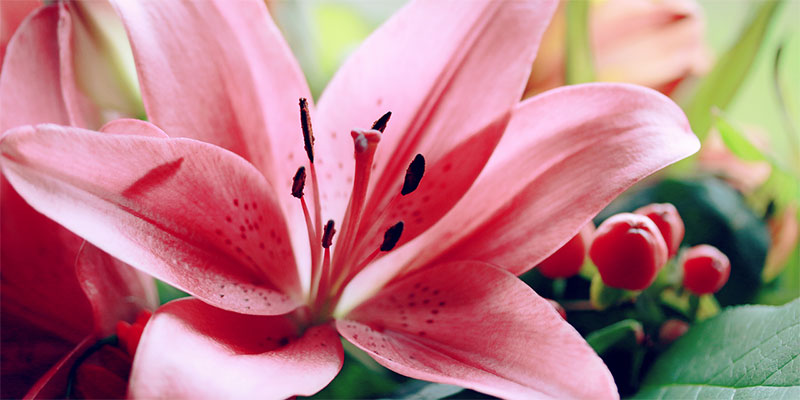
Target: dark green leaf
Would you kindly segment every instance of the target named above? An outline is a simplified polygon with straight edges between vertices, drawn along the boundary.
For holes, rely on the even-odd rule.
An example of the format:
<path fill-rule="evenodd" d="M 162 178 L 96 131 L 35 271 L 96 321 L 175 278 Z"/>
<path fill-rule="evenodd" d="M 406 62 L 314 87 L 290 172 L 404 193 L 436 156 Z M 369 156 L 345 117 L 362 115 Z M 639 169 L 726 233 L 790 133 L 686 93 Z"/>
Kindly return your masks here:
<path fill-rule="evenodd" d="M 642 389 L 635 398 L 659 399 L 666 398 L 724 398 L 729 399 L 800 398 L 800 361 L 800 299 L 781 307 L 761 306 L 743 306 L 730 309 L 713 318 L 698 324 L 671 346 L 656 362 L 643 382 Z"/>

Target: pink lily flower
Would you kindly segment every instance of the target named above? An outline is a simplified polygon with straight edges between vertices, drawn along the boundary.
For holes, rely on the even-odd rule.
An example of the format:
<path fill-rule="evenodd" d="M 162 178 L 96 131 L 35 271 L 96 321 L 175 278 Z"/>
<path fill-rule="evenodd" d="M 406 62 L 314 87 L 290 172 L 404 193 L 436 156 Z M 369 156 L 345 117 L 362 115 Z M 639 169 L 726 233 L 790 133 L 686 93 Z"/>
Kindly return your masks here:
<path fill-rule="evenodd" d="M 154 310 L 158 303 L 152 278 L 119 262 L 32 209 L 11 188 L 3 178 L 0 205 L 3 217 L 0 223 L 2 230 L 2 275 L 0 279 L 0 324 L 2 328 L 2 370 L 0 385 L 2 398 L 50 398 L 65 397 L 69 373 L 76 361 L 101 339 L 114 333 L 118 321 L 133 322 L 142 310 Z"/>
<path fill-rule="evenodd" d="M 2 176 L 0 194 L 0 240 L 2 271 L 0 275 L 0 322 L 2 355 L 1 398 L 50 398 L 65 397 L 69 375 L 74 367 L 76 374 L 73 383 L 74 393 L 111 395 L 111 391 L 97 392 L 96 388 L 119 389 L 117 395 L 124 396 L 127 382 L 108 373 L 106 362 L 94 362 L 92 356 L 78 366 L 75 362 L 92 351 L 98 341 L 116 332 L 126 332 L 125 323 L 134 322 L 142 311 L 156 309 L 158 302 L 152 278 L 118 261 L 31 208 Z M 69 115 L 62 92 L 52 89 L 62 87 L 58 81 L 64 76 L 57 60 L 46 60 L 47 55 L 57 55 L 57 31 L 63 32 L 64 24 L 59 24 L 59 7 L 53 6 L 39 10 L 25 22 L 16 38 L 18 44 L 13 46 L 0 78 L 2 105 L 0 109 L 0 131 L 24 123 L 76 123 Z M 96 352 L 107 356 L 103 359 L 121 360 L 124 369 L 130 367 L 132 354 L 105 345 Z M 38 2 L 19 2 L 14 7 L 26 5 L 38 6 Z M 20 58 L 27 58 L 27 69 Z M 97 385 L 99 378 L 105 385 Z M 121 331 L 115 329 L 121 323 Z"/>
<path fill-rule="evenodd" d="M 21 127 L 5 132 L 0 143 L 3 172 L 23 197 L 35 208 L 110 254 L 197 297 L 168 303 L 155 313 L 141 338 L 128 391 L 132 397 L 284 397 L 313 394 L 329 383 L 341 368 L 343 357 L 339 334 L 386 367 L 410 377 L 458 385 L 506 398 L 617 398 L 611 373 L 575 330 L 548 303 L 515 277 L 554 252 L 613 198 L 641 178 L 696 151 L 700 147 L 680 109 L 659 93 L 627 85 L 599 84 L 567 87 L 519 103 L 540 38 L 556 4 L 543 2 L 411 2 L 372 35 L 334 77 L 317 105 L 303 104 L 299 122 L 296 100 L 309 97 L 303 76 L 261 2 L 114 3 L 131 41 L 145 107 L 152 124 L 124 119 L 106 127 L 106 134 L 51 124 Z"/>

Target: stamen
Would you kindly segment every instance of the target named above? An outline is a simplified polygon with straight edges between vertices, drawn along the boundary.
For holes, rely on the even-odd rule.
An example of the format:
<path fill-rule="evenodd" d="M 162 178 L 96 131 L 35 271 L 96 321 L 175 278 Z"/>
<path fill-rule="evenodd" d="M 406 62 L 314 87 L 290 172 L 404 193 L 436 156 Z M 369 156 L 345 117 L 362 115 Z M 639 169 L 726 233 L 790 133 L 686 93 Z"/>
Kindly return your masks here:
<path fill-rule="evenodd" d="M 323 235 L 322 240 L 322 247 L 326 249 L 331 246 L 333 237 L 336 232 L 334 228 L 334 220 L 329 220 L 325 226 Z"/>
<path fill-rule="evenodd" d="M 308 106 L 308 101 L 304 98 L 300 98 L 299 101 L 301 126 L 304 140 L 304 147 L 310 162 L 310 170 L 315 212 L 313 229 L 309 227 L 314 233 L 314 240 L 310 241 L 312 249 L 312 268 L 318 268 L 319 260 L 319 252 L 314 244 L 319 242 L 322 233 L 321 231 L 322 227 L 321 208 L 318 183 L 314 163 L 314 155 L 313 150 L 314 138 Z"/>
<path fill-rule="evenodd" d="M 392 198 L 387 205 L 382 208 L 378 213 L 378 217 L 373 220 L 377 222 L 370 225 L 366 232 L 360 231 L 361 237 L 373 237 L 378 234 L 379 228 L 388 217 L 391 211 L 395 209 L 396 204 L 405 196 L 415 191 L 418 187 L 424 174 L 425 168 L 425 159 L 421 154 L 417 154 L 414 159 L 410 164 L 406 172 L 402 189 L 400 193 Z M 369 243 L 365 241 L 361 243 L 352 250 L 352 254 L 361 254 Z"/>
<path fill-rule="evenodd" d="M 329 249 L 332 243 L 332 239 L 336 231 L 334 228 L 334 220 L 330 220 L 326 223 L 321 243 L 324 250 L 323 264 L 321 266 L 316 263 L 313 266 L 312 274 L 311 297 L 311 304 L 315 304 L 319 301 L 318 296 L 323 293 L 325 293 L 330 282 L 330 251 Z"/>
<path fill-rule="evenodd" d="M 313 244 L 318 242 L 318 235 L 312 222 L 308 208 L 303 193 L 306 175 L 304 166 L 300 166 L 295 174 L 293 178 L 292 191 L 292 195 L 300 200 L 307 228 L 308 239 L 310 244 L 311 256 L 312 279 L 314 279 L 315 274 L 318 274 L 318 266 L 320 262 L 320 249 Z"/>
<path fill-rule="evenodd" d="M 421 154 L 417 154 L 409 166 L 406 172 L 403 186 L 400 193 L 405 196 L 416 190 L 424 174 L 425 168 L 425 162 L 424 158 Z"/>
<path fill-rule="evenodd" d="M 305 183 L 306 175 L 304 166 L 298 167 L 298 169 L 293 179 L 292 190 L 292 196 L 298 198 L 302 198 L 304 194 L 303 191 Z"/>
<path fill-rule="evenodd" d="M 392 114 L 391 110 L 383 115 L 377 120 L 374 122 L 371 129 L 376 130 L 382 133 L 383 133 Z"/>
<path fill-rule="evenodd" d="M 330 248 L 326 247 L 324 250 L 322 272 L 319 278 L 314 282 L 316 283 L 312 289 L 313 293 L 312 301 L 313 309 L 319 312 L 325 305 L 326 300 L 327 301 L 331 299 L 325 296 L 329 293 L 329 288 L 331 281 L 330 269 L 331 263 Z"/>
<path fill-rule="evenodd" d="M 370 263 L 376 259 L 381 252 L 387 252 L 392 250 L 398 242 L 402 234 L 404 226 L 404 222 L 400 221 L 388 228 L 384 234 L 384 240 L 380 247 L 376 249 L 367 257 L 358 263 L 357 268 L 350 268 L 346 270 L 344 275 L 340 277 L 335 286 L 333 291 L 335 294 L 334 298 L 339 299 L 344 288 L 344 283 L 348 282 L 355 277 L 356 274 L 361 271 Z"/>
<path fill-rule="evenodd" d="M 401 236 L 405 224 L 401 221 L 391 227 L 387 229 L 384 235 L 384 240 L 380 247 L 380 250 L 386 252 L 392 250 L 398 242 Z"/>
<path fill-rule="evenodd" d="M 313 149 L 314 139 L 308 107 L 307 99 L 303 98 L 299 98 L 300 114 L 300 118 L 304 142 L 304 148 L 311 163 L 314 164 L 314 156 Z"/>

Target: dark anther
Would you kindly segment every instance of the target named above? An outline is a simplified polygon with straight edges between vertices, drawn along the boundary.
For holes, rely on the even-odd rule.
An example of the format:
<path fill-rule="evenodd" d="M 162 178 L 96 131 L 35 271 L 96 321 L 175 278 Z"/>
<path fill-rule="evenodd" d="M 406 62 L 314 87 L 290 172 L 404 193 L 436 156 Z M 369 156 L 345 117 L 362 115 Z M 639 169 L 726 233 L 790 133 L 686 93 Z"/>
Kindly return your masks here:
<path fill-rule="evenodd" d="M 384 234 L 384 238 L 383 242 L 380 247 L 380 251 L 389 251 L 393 249 L 399 240 L 401 236 L 404 226 L 403 222 L 401 221 L 386 230 Z"/>
<path fill-rule="evenodd" d="M 322 248 L 329 248 L 332 243 L 333 237 L 336 232 L 334 228 L 334 220 L 329 220 L 326 224 L 324 230 L 322 240 Z"/>
<path fill-rule="evenodd" d="M 407 169 L 401 193 L 403 195 L 409 194 L 416 190 L 423 176 L 425 168 L 425 162 L 424 158 L 421 154 L 417 154 Z"/>
<path fill-rule="evenodd" d="M 304 139 L 304 148 L 311 163 L 315 162 L 314 161 L 313 146 L 314 140 L 307 100 L 304 98 L 299 99 L 301 125 Z"/>
<path fill-rule="evenodd" d="M 297 198 L 302 198 L 306 178 L 305 167 L 301 165 L 298 169 L 293 179 L 292 190 L 292 195 Z"/>
<path fill-rule="evenodd" d="M 374 122 L 371 129 L 381 131 L 379 132 L 383 133 L 392 114 L 391 110 L 383 115 L 377 120 Z"/>

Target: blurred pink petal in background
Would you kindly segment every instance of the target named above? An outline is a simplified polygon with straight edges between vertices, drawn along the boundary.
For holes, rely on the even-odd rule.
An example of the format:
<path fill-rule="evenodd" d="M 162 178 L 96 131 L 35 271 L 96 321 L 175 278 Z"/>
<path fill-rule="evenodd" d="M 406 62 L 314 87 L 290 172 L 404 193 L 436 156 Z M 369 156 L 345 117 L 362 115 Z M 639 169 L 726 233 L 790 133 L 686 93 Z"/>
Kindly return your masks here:
<path fill-rule="evenodd" d="M 595 71 L 597 81 L 618 82 L 628 82 L 649 87 L 670 95 L 677 85 L 686 78 L 703 74 L 710 68 L 710 55 L 705 42 L 705 23 L 700 5 L 693 0 L 604 0 L 590 2 L 589 31 Z M 566 24 L 563 1 L 545 35 L 526 89 L 526 97 L 564 85 L 564 69 Z"/>

